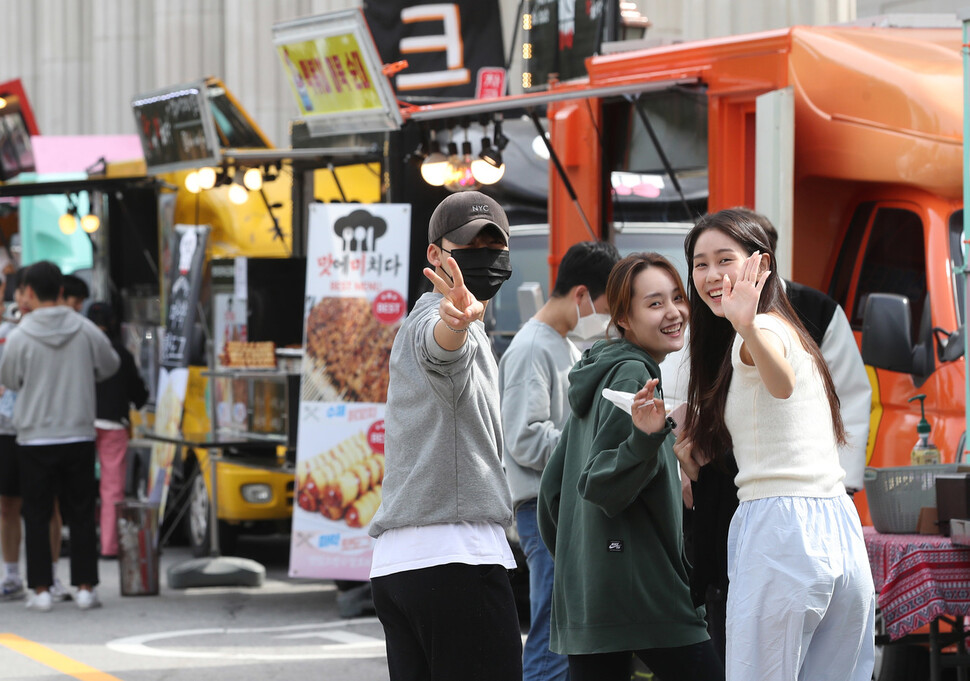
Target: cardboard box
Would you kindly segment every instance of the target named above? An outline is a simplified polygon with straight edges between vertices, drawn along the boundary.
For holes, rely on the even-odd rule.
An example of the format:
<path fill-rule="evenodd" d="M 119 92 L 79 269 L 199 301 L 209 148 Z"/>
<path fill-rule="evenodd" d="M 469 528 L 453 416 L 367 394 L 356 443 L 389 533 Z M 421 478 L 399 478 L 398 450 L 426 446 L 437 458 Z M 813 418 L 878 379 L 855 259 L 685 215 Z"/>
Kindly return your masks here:
<path fill-rule="evenodd" d="M 966 546 L 970 546 L 970 519 L 950 519 L 951 542 L 955 545 Z"/>
<path fill-rule="evenodd" d="M 959 519 L 970 518 L 970 473 L 953 473 L 938 475 L 935 480 L 938 517 L 941 533 L 945 536 L 950 536 L 950 527 L 949 523 L 951 519 Z"/>
<path fill-rule="evenodd" d="M 923 507 L 920 511 L 917 526 L 917 533 L 924 535 L 937 535 L 941 534 L 941 527 L 938 521 L 937 509 L 933 507 Z"/>

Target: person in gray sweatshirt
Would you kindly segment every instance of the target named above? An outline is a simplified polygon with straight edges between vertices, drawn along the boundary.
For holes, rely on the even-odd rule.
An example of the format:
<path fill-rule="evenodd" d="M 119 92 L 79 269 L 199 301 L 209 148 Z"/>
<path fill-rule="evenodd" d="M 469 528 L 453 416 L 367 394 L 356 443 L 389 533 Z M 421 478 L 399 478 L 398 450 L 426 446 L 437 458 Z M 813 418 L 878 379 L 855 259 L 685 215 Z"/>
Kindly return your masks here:
<path fill-rule="evenodd" d="M 567 656 L 551 652 L 549 648 L 551 605 L 554 572 L 552 557 L 539 535 L 537 523 L 537 501 L 543 470 L 557 444 L 570 410 L 567 396 L 569 372 L 580 358 L 580 352 L 567 335 L 582 341 L 604 337 L 610 318 L 605 286 L 613 267 L 620 259 L 617 249 L 608 242 L 585 241 L 570 246 L 560 263 L 550 299 L 516 334 L 499 363 L 499 380 L 503 427 L 506 444 L 505 466 L 515 510 L 517 530 L 529 568 L 531 624 L 523 655 L 523 681 L 564 681 L 569 677 Z"/>
<path fill-rule="evenodd" d="M 436 289 L 421 296 L 394 339 L 389 365 L 390 378 L 385 416 L 385 472 L 382 503 L 368 530 L 375 539 L 371 575 L 374 605 L 384 629 L 390 680 L 469 681 L 522 681 L 521 642 L 517 614 L 507 570 L 516 566 L 505 532 L 513 520 L 511 497 L 502 468 L 502 437 L 496 364 L 482 320 L 486 304 L 510 276 L 507 216 L 496 201 L 476 191 L 453 193 L 438 205 L 430 220 L 427 258 L 432 267 L 423 270 Z"/>
<path fill-rule="evenodd" d="M 67 306 L 58 305 L 63 275 L 55 264 L 43 260 L 30 266 L 24 275 L 24 297 L 32 310 L 8 336 L 0 365 L 0 384 L 18 393 L 12 420 L 16 429 L 21 475 L 28 587 L 34 591 L 27 600 L 28 608 L 42 612 L 50 610 L 52 577 L 49 526 L 56 493 L 71 533 L 71 583 L 78 588 L 75 601 L 82 610 L 101 605 L 94 588 L 98 582 L 97 545 L 95 514 L 95 383 L 113 375 L 121 363 L 106 336 L 93 323 Z"/>

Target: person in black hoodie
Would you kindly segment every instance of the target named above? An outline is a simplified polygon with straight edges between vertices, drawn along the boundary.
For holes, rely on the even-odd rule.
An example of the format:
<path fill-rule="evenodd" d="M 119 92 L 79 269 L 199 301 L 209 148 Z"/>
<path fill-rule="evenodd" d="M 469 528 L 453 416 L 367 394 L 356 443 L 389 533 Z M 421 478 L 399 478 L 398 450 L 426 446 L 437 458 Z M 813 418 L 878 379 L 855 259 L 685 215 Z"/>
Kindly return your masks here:
<path fill-rule="evenodd" d="M 117 556 L 118 546 L 115 503 L 124 499 L 125 458 L 128 442 L 128 417 L 130 406 L 134 405 L 136 409 L 144 405 L 148 396 L 148 392 L 135 364 L 134 358 L 121 342 L 119 325 L 109 303 L 97 302 L 90 305 L 87 314 L 89 319 L 106 333 L 121 361 L 120 370 L 110 378 L 98 384 L 96 390 L 97 405 L 96 412 L 96 446 L 100 467 L 100 549 L 102 558 L 113 558 Z"/>

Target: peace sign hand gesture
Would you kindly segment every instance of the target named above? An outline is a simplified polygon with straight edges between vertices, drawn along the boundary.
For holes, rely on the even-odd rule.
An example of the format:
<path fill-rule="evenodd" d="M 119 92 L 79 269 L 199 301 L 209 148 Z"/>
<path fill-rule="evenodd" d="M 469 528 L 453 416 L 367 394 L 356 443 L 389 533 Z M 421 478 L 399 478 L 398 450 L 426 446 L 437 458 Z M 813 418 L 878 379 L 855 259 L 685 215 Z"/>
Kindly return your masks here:
<path fill-rule="evenodd" d="M 756 251 L 743 262 L 741 273 L 733 284 L 727 274 L 724 276 L 721 303 L 725 317 L 731 322 L 736 331 L 752 326 L 757 312 L 759 300 L 770 270 L 761 271 L 762 254 Z"/>
<path fill-rule="evenodd" d="M 463 276 L 457 263 L 453 257 L 449 257 L 442 263 L 442 267 L 452 279 L 452 284 L 448 283 L 431 268 L 424 268 L 423 273 L 434 286 L 435 290 L 444 296 L 439 305 L 439 315 L 446 325 L 455 330 L 464 330 L 474 321 L 480 318 L 484 311 L 484 304 L 476 299 L 464 285 Z"/>

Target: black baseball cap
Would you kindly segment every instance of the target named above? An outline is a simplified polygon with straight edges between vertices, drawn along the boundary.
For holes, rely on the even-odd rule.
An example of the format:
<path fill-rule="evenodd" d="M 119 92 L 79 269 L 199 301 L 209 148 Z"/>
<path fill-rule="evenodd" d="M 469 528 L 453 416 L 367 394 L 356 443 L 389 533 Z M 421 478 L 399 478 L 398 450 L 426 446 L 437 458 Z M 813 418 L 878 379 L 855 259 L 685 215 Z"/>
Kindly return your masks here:
<path fill-rule="evenodd" d="M 485 228 L 494 227 L 508 246 L 509 234 L 508 219 L 502 207 L 493 199 L 477 191 L 464 191 L 450 195 L 441 202 L 432 214 L 429 225 L 429 243 L 433 243 L 443 238 L 460 245 L 467 245 Z"/>

